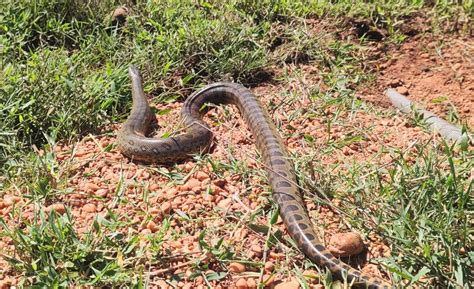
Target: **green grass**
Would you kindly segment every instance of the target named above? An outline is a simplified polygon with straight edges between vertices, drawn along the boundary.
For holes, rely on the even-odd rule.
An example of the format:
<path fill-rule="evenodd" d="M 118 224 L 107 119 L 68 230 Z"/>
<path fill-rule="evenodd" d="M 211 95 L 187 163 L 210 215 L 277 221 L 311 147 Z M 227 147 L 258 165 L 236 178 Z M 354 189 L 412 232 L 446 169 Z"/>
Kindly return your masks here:
<path fill-rule="evenodd" d="M 14 268 L 27 276 L 35 276 L 35 286 L 40 287 L 56 288 L 74 285 L 84 285 L 99 286 L 103 284 L 138 284 L 142 281 L 131 270 L 144 272 L 144 267 L 138 263 L 143 257 L 143 251 L 139 246 L 139 238 L 135 236 L 130 238 L 117 232 L 107 234 L 101 231 L 107 228 L 100 221 L 96 222 L 93 230 L 80 238 L 76 232 L 70 215 L 59 216 L 53 211 L 48 216 L 42 212 L 35 216 L 35 221 L 31 224 L 25 223 L 28 233 L 20 229 L 11 229 L 3 223 L 4 235 L 12 238 L 19 255 L 13 256 L 6 256 L 6 258 Z M 106 224 L 106 220 L 101 221 Z"/>
<path fill-rule="evenodd" d="M 369 219 L 383 235 L 394 244 L 392 256 L 383 261 L 391 272 L 395 272 L 396 280 L 406 279 L 415 282 L 424 274 L 429 278 L 437 278 L 437 286 L 455 288 L 467 285 L 473 277 L 470 270 L 473 260 L 472 254 L 467 252 L 473 243 L 472 235 L 473 231 L 469 224 L 472 213 L 472 180 L 468 179 L 474 164 L 472 154 L 456 153 L 447 145 L 433 148 L 431 142 L 415 145 L 416 152 L 411 154 L 395 151 L 393 164 L 383 169 L 372 166 L 357 168 L 348 177 L 340 176 L 343 183 L 349 184 L 348 190 L 355 198 L 354 206 L 365 204 L 367 206 L 378 204 L 378 208 Z M 375 198 L 373 192 L 379 192 L 379 196 Z M 367 175 L 368 170 L 377 172 Z M 359 220 L 365 219 L 359 214 Z"/>
<path fill-rule="evenodd" d="M 367 23 L 369 29 L 386 31 L 389 41 L 397 43 L 410 36 L 404 34 L 412 25 L 413 16 L 423 15 L 435 33 L 455 31 L 470 34 L 474 6 L 472 1 L 392 1 L 303 1 L 268 0 L 262 1 L 135 1 L 87 1 L 57 0 L 18 1 L 8 0 L 0 4 L 0 196 L 13 188 L 25 193 L 29 200 L 40 207 L 69 192 L 67 181 L 69 172 L 59 165 L 51 148 L 57 142 L 74 143 L 88 133 L 108 133 L 108 125 L 123 120 L 131 104 L 127 68 L 131 63 L 138 65 L 144 74 L 146 92 L 157 102 L 181 100 L 201 84 L 224 79 L 255 85 L 271 77 L 273 66 L 284 71 L 290 64 L 311 63 L 321 71 L 323 89 L 313 85 L 307 92 L 314 104 L 303 109 L 298 102 L 301 94 L 289 89 L 280 93 L 286 104 L 270 103 L 268 109 L 283 112 L 289 120 L 321 118 L 326 126 L 328 136 L 323 145 L 309 135 L 299 135 L 315 153 L 329 154 L 364 139 L 364 132 L 353 131 L 342 141 L 331 141 L 333 127 L 346 123 L 340 113 L 372 110 L 354 97 L 355 88 L 373 78 L 365 67 L 365 49 L 371 42 L 351 43 L 343 40 L 325 39 L 326 31 L 311 32 L 311 21 L 326 21 L 334 31 L 347 29 L 347 23 Z M 351 224 L 366 233 L 374 230 L 393 245 L 392 257 L 379 260 L 398 282 L 416 283 L 422 274 L 434 286 L 453 288 L 467 286 L 473 277 L 470 269 L 474 264 L 472 232 L 468 219 L 472 217 L 472 153 L 429 142 L 417 146 L 415 156 L 393 150 L 394 162 L 389 166 L 380 168 L 373 164 L 350 164 L 350 173 L 327 177 L 324 166 L 312 167 L 313 161 L 295 155 L 295 162 L 305 189 L 313 190 L 313 181 L 307 176 L 316 175 L 329 197 L 338 196 L 343 187 L 355 197 L 355 203 L 345 202 L 340 210 L 347 213 Z M 1 236 L 12 238 L 16 252 L 7 259 L 22 277 L 23 286 L 56 287 L 81 285 L 114 286 L 125 283 L 135 287 L 146 286 L 144 262 L 150 262 L 133 231 L 126 228 L 130 225 L 109 212 L 105 219 L 98 220 L 85 237 L 79 237 L 70 215 L 45 214 L 42 210 L 35 211 L 35 221 L 31 223 L 21 217 L 20 207 L 8 216 L 22 226 L 13 228 L 5 223 Z M 262 169 L 248 170 L 246 164 L 236 160 L 230 164 L 212 163 L 212 158 L 204 157 L 199 163 L 210 162 L 218 174 L 227 171 L 240 175 L 249 187 L 252 175 L 264 178 Z M 236 257 L 227 243 L 208 244 L 204 235 L 222 234 L 222 228 L 202 235 L 201 246 L 224 265 Z M 110 13 L 117 5 L 126 3 L 132 13 L 124 27 L 110 22 Z M 224 270 L 207 276 L 208 265 L 198 258 L 193 266 L 198 274 L 210 280 L 225 278 Z M 286 83 L 295 80 L 302 82 L 304 72 L 293 71 L 271 81 Z M 245 220 L 251 224 L 258 217 L 272 216 L 272 208 L 260 208 Z M 161 233 L 152 239 L 152 252 L 158 256 L 153 261 L 161 261 Z M 271 220 L 266 230 L 259 227 L 270 247 L 276 242 L 270 233 L 274 224 Z M 355 208 L 378 204 L 379 210 L 367 213 Z M 167 172 L 179 182 L 183 177 L 178 171 Z M 308 196 L 317 203 L 326 203 L 318 196 Z M 37 149 L 45 151 L 42 157 L 36 153 Z M 252 264 L 259 271 L 263 264 Z M 304 267 L 314 267 L 308 261 Z"/>

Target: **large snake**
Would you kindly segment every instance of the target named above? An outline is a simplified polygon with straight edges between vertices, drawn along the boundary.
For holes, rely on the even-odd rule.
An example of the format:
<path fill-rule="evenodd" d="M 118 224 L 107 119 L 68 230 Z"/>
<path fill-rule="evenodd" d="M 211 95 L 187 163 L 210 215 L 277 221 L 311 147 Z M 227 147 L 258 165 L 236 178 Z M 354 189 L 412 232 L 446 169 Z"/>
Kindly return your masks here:
<path fill-rule="evenodd" d="M 325 247 L 318 238 L 313 228 L 297 185 L 297 181 L 293 166 L 286 149 L 275 128 L 262 106 L 250 90 L 236 83 L 222 82 L 211 84 L 192 94 L 184 103 L 182 114 L 186 128 L 185 133 L 167 138 L 151 138 L 146 136 L 152 122 L 156 119 L 150 108 L 142 87 L 142 80 L 139 70 L 133 66 L 128 70 L 132 83 L 132 92 L 133 102 L 131 114 L 118 133 L 117 141 L 119 150 L 127 156 L 135 160 L 158 163 L 179 161 L 188 158 L 192 155 L 207 150 L 212 142 L 212 131 L 202 119 L 206 103 L 221 104 L 235 104 L 255 137 L 257 147 L 263 156 L 263 160 L 266 167 L 272 190 L 274 199 L 280 208 L 280 214 L 290 235 L 304 254 L 319 266 L 329 269 L 336 277 L 365 288 L 396 288 L 382 280 L 366 275 L 335 258 Z"/>

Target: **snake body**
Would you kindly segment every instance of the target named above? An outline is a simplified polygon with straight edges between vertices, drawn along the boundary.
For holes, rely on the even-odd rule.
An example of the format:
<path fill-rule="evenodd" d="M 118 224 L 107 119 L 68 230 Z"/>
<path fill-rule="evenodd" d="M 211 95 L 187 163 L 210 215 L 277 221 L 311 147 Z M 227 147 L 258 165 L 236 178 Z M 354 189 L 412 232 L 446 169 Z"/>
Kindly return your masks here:
<path fill-rule="evenodd" d="M 255 96 L 246 88 L 235 83 L 223 82 L 216 83 L 206 86 L 189 97 L 185 102 L 181 113 L 186 126 L 186 132 L 177 136 L 158 139 L 146 137 L 150 124 L 155 118 L 149 106 L 143 91 L 141 75 L 136 67 L 130 67 L 129 72 L 132 83 L 132 92 L 133 102 L 131 114 L 122 127 L 118 134 L 118 147 L 121 152 L 132 159 L 148 162 L 172 162 L 188 158 L 192 154 L 208 149 L 212 139 L 212 132 L 202 118 L 205 110 L 202 109 L 206 103 L 236 105 L 256 140 L 256 145 L 263 157 L 271 185 L 273 198 L 280 207 L 280 214 L 290 235 L 304 254 L 319 266 L 329 269 L 335 276 L 364 288 L 394 288 L 391 284 L 379 279 L 368 276 L 354 269 L 333 256 L 325 247 L 318 238 L 313 228 L 297 185 L 297 180 L 286 149 L 273 124 L 269 119 L 265 111 Z"/>

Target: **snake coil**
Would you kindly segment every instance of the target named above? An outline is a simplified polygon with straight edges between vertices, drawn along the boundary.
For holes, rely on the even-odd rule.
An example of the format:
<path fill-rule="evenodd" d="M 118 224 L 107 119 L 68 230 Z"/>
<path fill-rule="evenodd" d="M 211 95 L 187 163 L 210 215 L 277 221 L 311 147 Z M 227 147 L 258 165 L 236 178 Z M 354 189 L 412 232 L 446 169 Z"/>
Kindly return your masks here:
<path fill-rule="evenodd" d="M 133 102 L 131 114 L 118 133 L 117 141 L 119 150 L 128 157 L 136 160 L 159 163 L 176 161 L 188 158 L 191 155 L 208 149 L 212 140 L 212 133 L 209 127 L 202 119 L 203 112 L 202 108 L 206 103 L 221 104 L 232 104 L 237 106 L 239 111 L 256 139 L 256 145 L 263 157 L 271 185 L 273 198 L 280 207 L 280 214 L 290 235 L 304 254 L 319 266 L 329 269 L 335 276 L 361 287 L 373 289 L 397 288 L 382 280 L 366 275 L 342 262 L 331 254 L 320 241 L 313 229 L 300 192 L 297 186 L 297 179 L 286 149 L 276 130 L 259 101 L 248 89 L 238 84 L 226 82 L 221 82 L 208 85 L 191 95 L 185 102 L 181 113 L 186 126 L 185 133 L 172 137 L 158 139 L 146 137 L 146 133 L 155 117 L 150 108 L 143 90 L 141 75 L 137 68 L 132 66 L 128 71 L 132 82 L 132 90 Z"/>

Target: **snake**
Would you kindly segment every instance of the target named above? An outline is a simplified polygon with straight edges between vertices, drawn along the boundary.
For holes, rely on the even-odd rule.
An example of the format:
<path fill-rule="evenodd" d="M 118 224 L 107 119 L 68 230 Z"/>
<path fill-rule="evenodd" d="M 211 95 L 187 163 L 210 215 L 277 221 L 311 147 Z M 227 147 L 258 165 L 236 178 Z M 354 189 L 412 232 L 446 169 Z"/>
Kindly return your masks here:
<path fill-rule="evenodd" d="M 302 194 L 298 186 L 297 179 L 291 160 L 283 142 L 268 114 L 254 94 L 247 88 L 239 84 L 231 82 L 219 82 L 207 85 L 189 96 L 184 102 L 181 113 L 185 128 L 183 133 L 163 138 L 153 138 L 148 136 L 151 124 L 157 120 L 150 107 L 143 89 L 142 77 L 138 68 L 132 65 L 129 69 L 129 75 L 132 85 L 132 108 L 129 116 L 117 133 L 117 146 L 121 153 L 133 160 L 142 161 L 148 163 L 165 163 L 176 162 L 187 159 L 196 154 L 208 151 L 214 138 L 211 130 L 202 117 L 210 109 L 210 105 L 231 104 L 236 106 L 256 140 L 256 146 L 261 155 L 266 169 L 274 200 L 279 207 L 281 217 L 290 236 L 305 255 L 318 266 L 329 270 L 333 276 L 361 288 L 380 289 L 397 288 L 386 281 L 363 273 L 344 263 L 329 252 L 319 239 L 315 232 L 304 204 Z"/>

